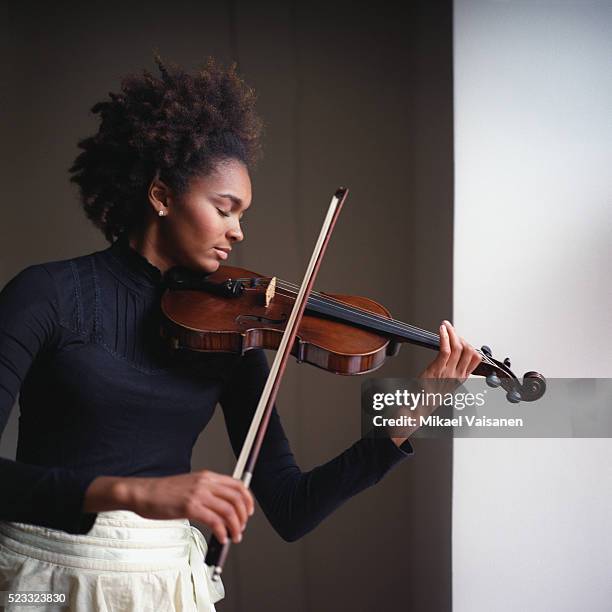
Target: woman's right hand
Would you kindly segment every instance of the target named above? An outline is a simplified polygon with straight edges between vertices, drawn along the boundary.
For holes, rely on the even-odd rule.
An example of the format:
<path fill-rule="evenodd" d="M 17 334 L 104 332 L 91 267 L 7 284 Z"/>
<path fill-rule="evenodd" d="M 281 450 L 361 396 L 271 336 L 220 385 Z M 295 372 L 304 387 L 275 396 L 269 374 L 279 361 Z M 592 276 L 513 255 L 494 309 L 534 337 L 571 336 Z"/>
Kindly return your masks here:
<path fill-rule="evenodd" d="M 145 518 L 158 519 L 186 518 L 204 524 L 210 528 L 219 542 L 224 543 L 229 534 L 233 542 L 240 542 L 248 517 L 254 513 L 254 501 L 251 493 L 240 480 L 208 470 L 199 471 L 166 477 L 131 477 L 121 478 L 116 486 L 117 496 L 122 502 L 123 508 L 134 512 Z"/>

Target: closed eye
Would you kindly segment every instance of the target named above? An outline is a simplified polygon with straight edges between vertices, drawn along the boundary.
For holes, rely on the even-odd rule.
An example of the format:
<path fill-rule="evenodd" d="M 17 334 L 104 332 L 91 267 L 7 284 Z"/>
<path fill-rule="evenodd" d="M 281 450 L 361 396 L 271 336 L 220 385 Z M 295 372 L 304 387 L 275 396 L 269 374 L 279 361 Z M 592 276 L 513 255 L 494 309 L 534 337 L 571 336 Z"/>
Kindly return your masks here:
<path fill-rule="evenodd" d="M 231 215 L 230 213 L 226 212 L 219 208 L 217 208 L 218 211 L 221 216 L 226 217 L 230 217 Z"/>

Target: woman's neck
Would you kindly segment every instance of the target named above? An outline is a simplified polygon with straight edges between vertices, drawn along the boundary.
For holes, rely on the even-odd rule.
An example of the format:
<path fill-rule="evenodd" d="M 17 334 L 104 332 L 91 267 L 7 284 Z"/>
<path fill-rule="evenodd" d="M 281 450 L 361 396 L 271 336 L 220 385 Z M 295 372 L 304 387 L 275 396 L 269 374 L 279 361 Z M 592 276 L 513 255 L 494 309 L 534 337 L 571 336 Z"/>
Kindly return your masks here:
<path fill-rule="evenodd" d="M 171 258 L 164 256 L 162 247 L 160 249 L 160 239 L 156 226 L 150 226 L 139 232 L 135 231 L 131 232 L 128 237 L 128 241 L 131 247 L 163 273 L 176 264 Z"/>

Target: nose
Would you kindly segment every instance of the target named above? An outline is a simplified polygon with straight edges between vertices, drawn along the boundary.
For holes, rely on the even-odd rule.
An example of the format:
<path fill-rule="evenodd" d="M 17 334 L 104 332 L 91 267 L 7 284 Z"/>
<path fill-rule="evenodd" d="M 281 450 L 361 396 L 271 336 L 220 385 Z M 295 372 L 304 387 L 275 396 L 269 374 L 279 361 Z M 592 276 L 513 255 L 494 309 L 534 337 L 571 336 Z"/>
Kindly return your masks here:
<path fill-rule="evenodd" d="M 239 242 L 244 239 L 244 235 L 241 228 L 239 221 L 236 221 L 228 231 L 227 234 L 228 239 L 232 242 Z"/>

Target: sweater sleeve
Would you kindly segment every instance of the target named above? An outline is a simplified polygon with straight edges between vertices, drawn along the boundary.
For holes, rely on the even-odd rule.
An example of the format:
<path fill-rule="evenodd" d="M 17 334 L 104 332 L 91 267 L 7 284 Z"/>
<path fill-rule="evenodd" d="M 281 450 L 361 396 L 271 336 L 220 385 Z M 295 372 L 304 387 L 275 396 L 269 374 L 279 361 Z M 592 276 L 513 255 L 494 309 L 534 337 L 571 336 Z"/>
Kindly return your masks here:
<path fill-rule="evenodd" d="M 51 276 L 43 264 L 27 267 L 11 279 L 0 293 L 0 436 L 3 432 L 22 384 L 33 362 L 56 345 L 60 334 L 59 317 L 55 285 Z M 0 480 L 2 491 L 0 498 L 0 520 L 27 523 L 61 530 L 75 534 L 87 534 L 94 524 L 97 514 L 82 512 L 85 491 L 96 475 L 63 468 L 36 465 L 0 458 Z"/>
<path fill-rule="evenodd" d="M 390 438 L 362 438 L 335 458 L 307 472 L 302 472 L 296 462 L 280 421 L 277 411 L 274 406 L 251 482 L 251 487 L 269 522 L 285 541 L 295 541 L 313 529 L 327 516 L 352 496 L 375 484 L 394 466 L 403 459 L 413 454 L 413 448 L 407 439 L 399 448 Z M 229 436 L 235 455 L 239 454 L 268 375 L 268 364 L 263 350 L 254 349 L 247 352 L 240 360 L 220 399 Z"/>

